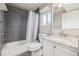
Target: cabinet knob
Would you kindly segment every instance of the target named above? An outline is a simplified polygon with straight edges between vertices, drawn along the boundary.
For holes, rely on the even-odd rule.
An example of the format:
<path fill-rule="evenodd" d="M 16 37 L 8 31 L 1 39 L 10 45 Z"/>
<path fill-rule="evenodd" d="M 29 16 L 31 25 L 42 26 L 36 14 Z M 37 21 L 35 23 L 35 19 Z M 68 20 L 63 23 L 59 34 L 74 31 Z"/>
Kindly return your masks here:
<path fill-rule="evenodd" d="M 53 47 L 56 48 L 56 46 Z"/>

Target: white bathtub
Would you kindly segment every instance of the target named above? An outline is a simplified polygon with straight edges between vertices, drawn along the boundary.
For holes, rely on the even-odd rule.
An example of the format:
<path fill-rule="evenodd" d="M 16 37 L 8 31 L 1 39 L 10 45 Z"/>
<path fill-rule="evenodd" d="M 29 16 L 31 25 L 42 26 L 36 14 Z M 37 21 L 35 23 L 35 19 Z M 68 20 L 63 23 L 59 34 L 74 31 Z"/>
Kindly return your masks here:
<path fill-rule="evenodd" d="M 2 50 L 1 53 L 2 56 L 16 56 L 28 51 L 28 47 L 27 46 L 29 45 L 26 44 L 26 40 L 21 40 L 23 41 L 18 41 L 5 44 L 5 45 Z"/>

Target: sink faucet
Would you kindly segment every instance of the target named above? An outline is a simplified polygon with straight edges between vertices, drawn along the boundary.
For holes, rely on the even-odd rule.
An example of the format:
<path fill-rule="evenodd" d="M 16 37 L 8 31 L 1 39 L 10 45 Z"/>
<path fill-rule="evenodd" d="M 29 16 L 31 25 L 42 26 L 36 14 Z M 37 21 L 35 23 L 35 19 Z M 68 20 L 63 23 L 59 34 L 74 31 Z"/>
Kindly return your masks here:
<path fill-rule="evenodd" d="M 63 33 L 60 33 L 60 36 L 67 37 L 67 34 Z"/>
<path fill-rule="evenodd" d="M 64 37 L 67 37 L 67 34 L 64 34 Z"/>

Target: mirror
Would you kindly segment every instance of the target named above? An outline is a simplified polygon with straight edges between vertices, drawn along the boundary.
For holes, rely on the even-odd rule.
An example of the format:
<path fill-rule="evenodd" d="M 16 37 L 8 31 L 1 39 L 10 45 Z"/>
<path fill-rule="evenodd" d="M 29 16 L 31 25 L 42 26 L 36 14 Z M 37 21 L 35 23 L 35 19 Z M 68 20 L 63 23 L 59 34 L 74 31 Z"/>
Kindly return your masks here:
<path fill-rule="evenodd" d="M 62 14 L 62 28 L 65 29 L 78 29 L 79 27 L 79 10 L 76 10 Z"/>

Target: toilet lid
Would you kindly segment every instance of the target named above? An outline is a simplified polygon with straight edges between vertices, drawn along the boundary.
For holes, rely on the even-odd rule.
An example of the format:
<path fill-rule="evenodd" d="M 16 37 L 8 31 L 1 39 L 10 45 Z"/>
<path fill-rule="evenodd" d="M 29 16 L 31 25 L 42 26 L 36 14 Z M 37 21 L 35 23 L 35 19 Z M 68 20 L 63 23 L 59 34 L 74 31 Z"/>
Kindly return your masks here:
<path fill-rule="evenodd" d="M 37 42 L 32 42 L 34 43 L 29 43 L 29 48 L 33 49 L 38 48 L 40 48 L 42 45 L 41 44 Z"/>

